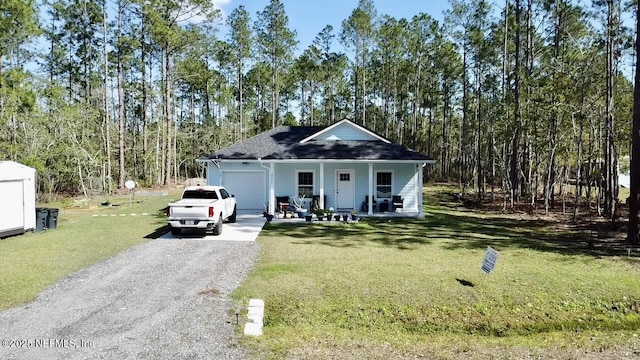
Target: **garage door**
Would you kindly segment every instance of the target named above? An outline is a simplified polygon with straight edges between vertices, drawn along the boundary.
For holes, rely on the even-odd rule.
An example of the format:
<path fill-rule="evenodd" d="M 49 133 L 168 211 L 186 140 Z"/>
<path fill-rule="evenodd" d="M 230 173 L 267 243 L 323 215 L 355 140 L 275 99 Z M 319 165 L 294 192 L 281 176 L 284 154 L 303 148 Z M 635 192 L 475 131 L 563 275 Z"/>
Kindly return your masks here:
<path fill-rule="evenodd" d="M 264 171 L 222 171 L 222 184 L 236 199 L 238 205 L 238 209 L 245 210 L 263 210 L 266 202 L 266 183 Z"/>

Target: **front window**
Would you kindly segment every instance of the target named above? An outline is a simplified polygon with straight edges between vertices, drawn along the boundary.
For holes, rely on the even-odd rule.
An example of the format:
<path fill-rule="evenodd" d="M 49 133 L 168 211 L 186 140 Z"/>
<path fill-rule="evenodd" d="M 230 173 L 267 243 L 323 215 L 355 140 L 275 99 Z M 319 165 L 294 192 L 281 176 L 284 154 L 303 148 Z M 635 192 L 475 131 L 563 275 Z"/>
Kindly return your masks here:
<path fill-rule="evenodd" d="M 302 197 L 304 195 L 305 198 L 311 198 L 313 194 L 313 172 L 301 172 L 303 171 L 297 173 L 297 187 L 298 197 Z"/>
<path fill-rule="evenodd" d="M 390 199 L 392 196 L 392 172 L 378 172 L 376 178 L 376 197 L 383 199 Z"/>

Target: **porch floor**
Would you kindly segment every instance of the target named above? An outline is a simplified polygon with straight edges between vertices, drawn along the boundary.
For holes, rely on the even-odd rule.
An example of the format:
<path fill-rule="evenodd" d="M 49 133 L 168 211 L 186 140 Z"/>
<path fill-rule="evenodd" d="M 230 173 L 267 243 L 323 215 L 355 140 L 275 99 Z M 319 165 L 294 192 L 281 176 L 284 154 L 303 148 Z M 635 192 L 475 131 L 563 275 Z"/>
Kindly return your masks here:
<path fill-rule="evenodd" d="M 366 212 L 359 212 L 358 215 L 361 218 L 420 218 L 420 213 L 416 212 L 376 212 L 369 216 Z M 272 221 L 275 222 L 291 223 L 294 222 L 306 222 L 305 218 L 300 218 L 294 213 L 293 218 L 290 217 L 291 213 L 287 211 L 287 218 L 282 218 L 282 213 L 276 213 Z M 333 218 L 331 221 L 323 220 L 318 220 L 315 216 L 312 218 L 312 222 L 336 222 Z M 349 214 L 349 222 L 352 222 L 351 217 L 351 213 L 346 211 L 342 212 L 338 211 L 333 214 Z"/>

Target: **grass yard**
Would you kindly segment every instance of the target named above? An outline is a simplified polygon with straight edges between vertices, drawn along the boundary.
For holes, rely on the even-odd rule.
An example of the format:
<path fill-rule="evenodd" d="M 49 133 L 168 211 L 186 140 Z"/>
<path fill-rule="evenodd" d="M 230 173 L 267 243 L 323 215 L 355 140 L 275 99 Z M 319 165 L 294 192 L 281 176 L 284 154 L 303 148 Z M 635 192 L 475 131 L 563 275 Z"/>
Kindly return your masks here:
<path fill-rule="evenodd" d="M 309 224 L 268 224 L 259 238 L 262 248 L 261 256 L 252 273 L 234 293 L 235 299 L 260 298 L 265 300 L 264 336 L 246 340 L 255 349 L 257 357 L 330 358 L 399 358 L 421 356 L 440 358 L 519 358 L 531 356 L 546 358 L 584 358 L 586 353 L 596 354 L 594 358 L 619 358 L 640 350 L 640 280 L 640 252 L 634 251 L 632 256 L 599 248 L 587 250 L 588 233 L 575 232 L 550 220 L 537 220 L 522 216 L 491 214 L 467 210 L 450 201 L 445 194 L 447 189 L 430 187 L 425 198 L 427 216 L 423 219 L 368 219 L 356 224 L 321 223 Z M 488 245 L 501 252 L 496 269 L 489 277 L 479 269 Z"/>
<path fill-rule="evenodd" d="M 129 207 L 129 196 L 111 199 L 112 203 L 120 206 L 102 207 L 95 204 L 87 207 L 63 209 L 59 213 L 57 229 L 36 233 L 29 233 L 0 240 L 0 311 L 29 302 L 35 299 L 41 291 L 68 275 L 114 255 L 129 247 L 143 242 L 159 228 L 166 224 L 163 210 L 171 196 L 145 197 L 136 198 L 134 203 Z M 60 207 L 53 204 L 47 204 L 47 207 Z"/>

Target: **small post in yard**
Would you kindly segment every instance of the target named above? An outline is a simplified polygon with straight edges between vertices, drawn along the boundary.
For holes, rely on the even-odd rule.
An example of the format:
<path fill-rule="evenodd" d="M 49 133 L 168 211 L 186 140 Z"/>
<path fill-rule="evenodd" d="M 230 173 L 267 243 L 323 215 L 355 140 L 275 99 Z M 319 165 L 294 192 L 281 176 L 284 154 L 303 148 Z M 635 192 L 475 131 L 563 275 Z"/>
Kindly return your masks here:
<path fill-rule="evenodd" d="M 129 180 L 125 182 L 125 187 L 129 190 L 130 194 L 129 205 L 130 207 L 132 204 L 132 194 L 133 190 L 135 187 L 135 182 L 131 180 Z"/>
<path fill-rule="evenodd" d="M 492 274 L 491 273 L 494 269 L 498 259 L 499 255 L 499 253 L 494 249 L 489 246 L 488 245 L 487 249 L 481 268 L 483 272 L 484 272 L 488 275 Z"/>

